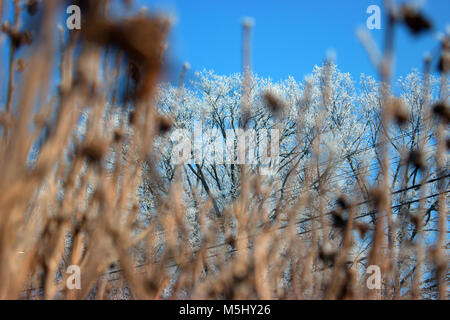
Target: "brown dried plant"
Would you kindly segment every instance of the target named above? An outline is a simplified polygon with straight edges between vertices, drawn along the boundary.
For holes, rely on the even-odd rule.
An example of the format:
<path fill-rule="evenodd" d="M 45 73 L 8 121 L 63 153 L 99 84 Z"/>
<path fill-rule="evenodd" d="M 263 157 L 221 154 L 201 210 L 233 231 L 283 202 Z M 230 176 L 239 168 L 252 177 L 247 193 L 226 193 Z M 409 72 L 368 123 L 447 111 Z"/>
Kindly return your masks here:
<path fill-rule="evenodd" d="M 153 150 L 155 140 L 169 131 L 177 120 L 160 114 L 153 101 L 158 82 L 164 70 L 163 60 L 170 21 L 162 16 L 140 14 L 122 21 L 108 17 L 108 1 L 77 1 L 86 14 L 81 31 L 61 31 L 58 42 L 55 33 L 56 18 L 61 11 L 60 0 L 28 1 L 25 12 L 17 0 L 13 23 L 3 22 L 0 28 L 11 44 L 6 101 L 0 115 L 0 299 L 7 299 L 164 299 L 398 299 L 421 298 L 426 287 L 421 272 L 425 263 L 431 263 L 435 269 L 439 298 L 447 298 L 447 205 L 445 180 L 439 181 L 438 236 L 431 248 L 423 241 L 427 174 L 421 174 L 419 210 L 412 220 L 418 234 L 412 250 L 416 258 L 415 271 L 402 279 L 402 258 L 397 249 L 396 226 L 392 217 L 392 192 L 389 181 L 388 133 L 383 134 L 376 153 L 381 163 L 379 185 L 369 186 L 364 170 L 359 172 L 352 199 L 343 195 L 339 190 L 328 190 L 327 177 L 333 169 L 331 158 L 323 171 L 320 128 L 324 117 L 318 112 L 316 121 L 317 133 L 313 142 L 313 158 L 305 169 L 303 187 L 288 201 L 278 201 L 275 216 L 271 219 L 266 205 L 274 185 L 262 184 L 260 175 L 248 173 L 245 165 L 240 165 L 240 194 L 226 208 L 219 208 L 211 194 L 206 201 L 192 188 L 189 195 L 196 203 L 201 242 L 195 246 L 191 245 L 191 227 L 188 221 L 182 168 L 176 168 L 174 184 L 168 186 L 163 183 L 157 169 L 158 155 Z M 384 84 L 380 87 L 382 111 L 381 126 L 402 125 L 410 119 L 403 103 L 390 94 L 393 47 L 393 33 L 397 23 L 405 23 L 415 34 L 429 29 L 432 25 L 417 12 L 404 7 L 398 14 L 391 13 L 386 36 L 386 49 L 377 66 Z M 442 45 L 441 103 L 423 110 L 438 118 L 436 162 L 442 176 L 446 173 L 448 142 L 447 66 L 448 42 Z M 246 127 L 249 108 L 246 98 L 250 88 L 250 24 L 245 22 L 243 53 L 245 79 L 243 87 L 242 126 Z M 379 265 L 383 276 L 383 289 L 371 291 L 366 285 L 367 275 L 361 274 L 361 266 Z M 68 265 L 79 265 L 81 270 L 81 290 L 70 290 L 66 285 Z M 422 141 L 418 149 L 410 152 L 406 162 L 425 173 L 428 167 L 421 156 Z M 154 207 L 148 212 L 143 207 L 138 190 L 146 181 L 154 198 Z M 284 103 L 270 91 L 263 96 L 270 111 L 281 113 Z M 373 206 L 374 228 L 362 220 L 361 202 Z M 325 63 L 322 95 L 324 107 L 329 105 L 329 72 Z M 361 256 L 354 249 L 358 239 L 368 239 L 367 256 Z M 40 20 L 22 28 L 20 22 L 26 14 L 38 16 Z M 336 211 L 325 212 L 330 193 L 337 197 Z M 60 82 L 54 94 L 52 69 L 57 64 Z M 15 71 L 20 58 L 20 77 Z M 30 33 L 34 23 L 39 33 Z M 329 234 L 335 231 L 337 239 L 332 240 Z M 0 0 L 0 20 L 4 16 Z M 83 134 L 78 131 L 83 118 Z M 198 170 L 199 181 L 205 179 Z"/>

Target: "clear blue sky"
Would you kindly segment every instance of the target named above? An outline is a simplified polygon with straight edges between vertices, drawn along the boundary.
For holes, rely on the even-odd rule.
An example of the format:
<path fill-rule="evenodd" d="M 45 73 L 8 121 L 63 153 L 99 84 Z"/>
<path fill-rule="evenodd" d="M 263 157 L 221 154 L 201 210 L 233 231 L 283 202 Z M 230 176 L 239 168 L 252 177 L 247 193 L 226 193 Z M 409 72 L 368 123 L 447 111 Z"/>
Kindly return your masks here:
<path fill-rule="evenodd" d="M 228 74 L 241 71 L 241 22 L 243 17 L 252 17 L 255 21 L 253 32 L 253 70 L 259 74 L 278 80 L 291 75 L 300 80 L 311 71 L 314 65 L 322 62 L 328 49 L 336 51 L 336 62 L 342 71 L 349 72 L 357 79 L 360 73 L 376 74 L 354 32 L 358 26 L 365 26 L 369 14 L 365 13 L 368 6 L 374 4 L 382 6 L 382 0 L 315 0 L 311 1 L 295 0 L 229 0 L 225 1 L 213 0 L 138 0 L 137 4 L 146 6 L 150 9 L 157 8 L 172 12 L 177 19 L 172 36 L 172 53 L 173 71 L 178 70 L 184 61 L 189 61 L 192 67 L 191 72 L 205 68 L 212 69 L 221 74 Z M 421 69 L 423 53 L 437 48 L 438 44 L 437 38 L 430 34 L 417 39 L 409 35 L 405 29 L 400 28 L 396 38 L 396 76 L 407 74 L 413 67 Z M 422 7 L 428 16 L 433 17 L 436 31 L 443 32 L 450 21 L 450 0 L 445 0 L 414 1 L 424 3 Z M 370 32 L 380 46 L 384 31 L 385 22 L 383 17 L 381 30 L 371 30 Z"/>
<path fill-rule="evenodd" d="M 188 74 L 188 79 L 196 70 L 211 69 L 222 75 L 241 71 L 241 22 L 244 17 L 252 17 L 256 23 L 253 29 L 252 50 L 253 70 L 261 76 L 270 77 L 275 80 L 283 79 L 290 75 L 299 80 L 312 71 L 314 65 L 321 64 L 330 48 L 336 53 L 336 62 L 342 71 L 351 73 L 356 80 L 361 73 L 377 75 L 355 33 L 357 27 L 365 25 L 369 14 L 365 13 L 368 6 L 374 4 L 382 7 L 382 0 L 209 0 L 135 0 L 136 7 L 147 6 L 151 11 L 155 9 L 172 13 L 177 20 L 172 30 L 170 45 L 170 78 L 176 82 L 183 62 L 188 61 L 192 67 Z M 407 74 L 413 68 L 422 69 L 422 60 L 424 53 L 438 48 L 438 41 L 432 33 L 416 38 L 408 34 L 404 28 L 399 28 L 396 37 L 396 77 Z M 443 32 L 450 23 L 450 0 L 414 0 L 409 2 L 422 3 L 424 13 L 433 19 L 435 32 Z M 385 22 L 383 17 L 381 30 L 369 30 L 380 46 L 384 33 Z M 3 42 L 0 51 L 1 66 L 7 66 L 7 45 Z M 8 19 L 12 18 L 12 1 L 7 1 L 6 12 Z M 0 83 L 2 93 L 6 83 Z M 6 70 L 0 70 L 3 79 Z"/>

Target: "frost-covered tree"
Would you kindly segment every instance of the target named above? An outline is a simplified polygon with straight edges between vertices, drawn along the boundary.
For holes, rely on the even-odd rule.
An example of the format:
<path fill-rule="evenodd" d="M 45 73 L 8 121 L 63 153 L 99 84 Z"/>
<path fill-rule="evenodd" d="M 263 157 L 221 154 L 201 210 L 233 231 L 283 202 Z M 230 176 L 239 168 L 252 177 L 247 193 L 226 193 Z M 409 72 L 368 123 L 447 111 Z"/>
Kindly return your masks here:
<path fill-rule="evenodd" d="M 266 203 L 270 217 L 275 218 L 279 207 L 293 204 L 302 190 L 307 190 L 318 197 L 311 197 L 305 211 L 297 213 L 299 219 L 310 217 L 318 210 L 328 212 L 333 209 L 340 194 L 347 194 L 354 201 L 361 202 L 357 209 L 357 220 L 374 228 L 375 215 L 369 213 L 375 210 L 369 200 L 371 186 L 376 184 L 381 174 L 378 151 L 381 134 L 388 134 L 392 200 L 398 252 L 407 253 L 399 260 L 398 281 L 408 276 L 408 266 L 413 265 L 407 258 L 408 252 L 404 247 L 407 242 L 415 239 L 415 229 L 410 220 L 411 212 L 416 211 L 419 195 L 415 190 L 423 174 L 412 158 L 417 152 L 421 138 L 420 155 L 429 167 L 427 180 L 439 178 L 430 161 L 434 142 L 431 114 L 424 120 L 425 111 L 436 99 L 436 80 L 431 77 L 425 81 L 420 73 L 415 71 L 398 80 L 390 99 L 397 125 L 391 126 L 388 132 L 381 126 L 380 113 L 381 107 L 380 85 L 373 77 L 362 75 L 358 83 L 353 80 L 350 74 L 341 72 L 334 64 L 327 63 L 315 67 L 310 75 L 300 82 L 290 77 L 285 80 L 275 81 L 252 74 L 249 88 L 250 114 L 245 129 L 252 133 L 246 141 L 247 149 L 256 148 L 262 135 L 274 129 L 278 130 L 279 157 L 271 175 L 262 175 L 261 184 L 272 186 L 270 197 Z M 198 221 L 196 216 L 198 201 L 194 196 L 213 201 L 212 217 L 220 217 L 227 206 L 238 198 L 241 186 L 241 169 L 250 175 L 260 173 L 263 166 L 261 155 L 256 152 L 256 162 L 243 165 L 228 161 L 218 161 L 210 148 L 217 141 L 225 142 L 230 135 L 235 142 L 242 133 L 243 123 L 240 110 L 241 106 L 243 78 L 239 73 L 225 76 L 206 70 L 195 74 L 195 78 L 188 86 L 176 87 L 167 84 L 161 85 L 158 93 L 157 104 L 161 113 L 173 117 L 176 129 L 185 129 L 186 138 L 200 146 L 192 146 L 191 157 L 182 164 L 173 162 L 173 149 L 176 144 L 170 135 L 161 139 L 157 145 L 159 157 L 159 169 L 165 183 L 161 184 L 167 193 L 178 172 L 182 177 L 186 201 L 190 207 L 189 220 L 195 225 Z M 437 198 L 430 197 L 426 202 L 427 224 L 425 231 L 433 231 L 436 218 L 434 214 Z M 354 255 L 364 257 L 372 239 L 362 237 L 359 245 L 354 248 Z M 322 237 L 325 242 L 336 237 L 338 233 L 332 229 Z M 195 158 L 195 148 L 199 148 L 205 152 L 199 160 Z M 309 223 L 299 224 L 299 230 L 307 231 L 311 227 Z M 437 182 L 429 185 L 430 194 L 437 189 Z M 312 179 L 307 177 L 310 170 L 314 172 Z M 194 131 L 200 129 L 201 135 L 196 137 Z M 152 191 L 145 195 L 152 198 Z"/>
<path fill-rule="evenodd" d="M 276 82 L 256 75 L 252 75 L 249 95 L 251 110 L 246 130 L 254 135 L 258 144 L 262 134 L 274 129 L 278 131 L 279 159 L 273 174 L 265 178 L 279 187 L 272 194 L 274 202 L 289 200 L 286 195 L 295 194 L 295 190 L 301 187 L 305 177 L 306 166 L 313 157 L 313 143 L 320 140 L 320 157 L 321 182 L 329 190 L 349 184 L 353 179 L 338 179 L 348 176 L 357 165 L 369 160 L 370 150 L 360 151 L 367 146 L 366 132 L 368 127 L 359 108 L 356 90 L 350 75 L 339 71 L 335 65 L 328 65 L 324 67 L 315 67 L 312 74 L 302 83 L 292 78 Z M 196 78 L 189 88 L 178 88 L 170 86 L 161 86 L 158 97 L 158 104 L 160 111 L 174 116 L 176 128 L 187 129 L 194 133 L 194 127 L 202 125 L 203 148 L 218 138 L 225 142 L 228 133 L 238 137 L 242 124 L 240 109 L 242 90 L 242 78 L 240 74 L 220 76 L 210 71 L 203 71 L 196 74 Z M 227 163 L 219 163 L 206 154 L 200 161 L 192 160 L 182 166 L 187 185 L 191 187 L 198 186 L 200 192 L 215 199 L 217 211 L 237 197 L 239 190 L 239 180 L 241 167 L 231 161 Z M 165 180 L 170 183 L 174 178 L 175 166 L 171 161 L 171 142 L 168 137 L 161 146 L 167 150 L 161 153 L 160 167 Z M 251 173 L 258 172 L 262 164 L 259 153 L 255 164 L 244 167 Z M 270 96 L 277 100 L 279 110 L 271 110 Z M 328 101 L 322 101 L 322 94 L 325 89 L 329 94 Z M 310 187 L 318 188 L 317 181 Z M 248 146 L 253 141 L 247 141 Z"/>

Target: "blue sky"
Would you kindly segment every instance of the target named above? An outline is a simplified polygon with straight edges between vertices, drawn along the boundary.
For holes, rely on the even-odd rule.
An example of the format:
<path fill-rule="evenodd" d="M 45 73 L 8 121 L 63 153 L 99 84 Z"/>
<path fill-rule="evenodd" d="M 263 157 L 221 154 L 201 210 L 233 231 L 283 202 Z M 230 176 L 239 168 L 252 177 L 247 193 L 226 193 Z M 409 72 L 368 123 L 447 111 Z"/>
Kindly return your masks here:
<path fill-rule="evenodd" d="M 244 17 L 252 17 L 255 22 L 252 41 L 252 60 L 253 70 L 261 76 L 269 77 L 275 80 L 284 79 L 290 75 L 299 81 L 312 71 L 314 65 L 321 64 L 329 50 L 336 52 L 336 61 L 341 71 L 351 73 L 356 81 L 361 73 L 377 75 L 356 35 L 356 30 L 360 25 L 364 27 L 369 16 L 366 12 L 367 7 L 374 4 L 382 7 L 382 0 L 277 0 L 229 0 L 225 1 L 213 0 L 135 0 L 136 7 L 146 6 L 151 11 L 156 10 L 173 13 L 176 22 L 171 33 L 169 57 L 170 79 L 176 83 L 183 63 L 188 60 L 192 67 L 188 74 L 188 78 L 192 77 L 193 73 L 204 68 L 214 70 L 220 74 L 229 74 L 241 71 L 241 23 Z M 433 19 L 435 32 L 417 38 L 412 36 L 402 27 L 397 30 L 395 45 L 396 51 L 395 77 L 409 73 L 413 67 L 421 70 L 424 53 L 431 51 L 435 53 L 439 46 L 436 33 L 443 32 L 450 23 L 450 0 L 415 0 L 408 3 L 421 3 L 424 13 Z M 382 17 L 382 30 L 368 30 L 381 47 L 384 32 L 385 21 Z M 0 53 L 2 65 L 6 67 L 8 48 L 3 41 Z M 7 18 L 12 19 L 12 1 L 7 1 Z M 0 82 L 0 88 L 4 88 L 6 84 Z M 4 75 L 6 70 L 0 70 L 0 75 Z"/>
<path fill-rule="evenodd" d="M 312 71 L 313 65 L 321 63 L 329 50 L 336 52 L 336 62 L 342 71 L 351 73 L 356 80 L 360 73 L 377 75 L 355 34 L 357 27 L 364 26 L 369 15 L 365 12 L 368 6 L 374 4 L 382 7 L 382 0 L 316 0 L 312 1 L 294 0 L 229 0 L 225 1 L 211 0 L 138 0 L 136 4 L 146 6 L 150 9 L 158 9 L 172 12 L 177 19 L 172 34 L 172 69 L 178 71 L 184 61 L 189 61 L 193 71 L 204 69 L 213 69 L 220 74 L 228 74 L 241 71 L 241 22 L 243 17 L 252 17 L 255 21 L 252 44 L 253 48 L 252 58 L 254 71 L 259 74 L 276 80 L 285 78 L 290 75 L 299 80 Z M 407 74 L 413 68 L 422 69 L 422 60 L 424 53 L 438 49 L 438 40 L 432 33 L 418 38 L 410 36 L 404 28 L 399 28 L 396 37 L 396 76 Z M 443 32 L 450 21 L 450 1 L 446 0 L 414 1 L 421 4 L 425 13 L 434 19 L 435 31 Z M 381 30 L 369 30 L 377 42 L 381 46 L 385 26 L 383 18 Z"/>

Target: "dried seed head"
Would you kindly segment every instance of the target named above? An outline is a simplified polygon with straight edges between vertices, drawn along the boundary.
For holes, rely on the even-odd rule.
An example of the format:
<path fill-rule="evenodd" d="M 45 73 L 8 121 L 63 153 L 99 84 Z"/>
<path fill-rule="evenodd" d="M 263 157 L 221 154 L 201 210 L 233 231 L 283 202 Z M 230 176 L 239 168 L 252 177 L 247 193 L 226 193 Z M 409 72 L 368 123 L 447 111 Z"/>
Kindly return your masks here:
<path fill-rule="evenodd" d="M 439 59 L 438 66 L 438 71 L 442 72 L 443 73 L 448 73 L 450 70 L 450 36 L 446 36 L 442 41 L 442 46 L 441 55 Z"/>
<path fill-rule="evenodd" d="M 439 60 L 438 67 L 438 71 L 439 71 L 443 73 L 448 73 L 450 70 L 450 53 L 448 52 L 443 52 Z"/>
<path fill-rule="evenodd" d="M 165 117 L 159 116 L 157 120 L 158 124 L 158 130 L 159 134 L 164 134 L 166 133 L 172 128 L 173 124 L 173 120 L 169 118 Z"/>
<path fill-rule="evenodd" d="M 401 126 L 405 125 L 409 119 L 409 111 L 407 107 L 401 99 L 395 98 L 390 98 L 388 104 L 389 104 L 389 108 L 392 113 L 395 120 L 398 125 Z"/>
<path fill-rule="evenodd" d="M 347 220 L 344 218 L 343 217 L 341 211 L 337 210 L 331 212 L 331 215 L 334 227 L 340 229 L 345 229 L 345 228 L 347 224 Z"/>
<path fill-rule="evenodd" d="M 246 263 L 242 262 L 238 262 L 234 265 L 233 276 L 233 282 L 237 283 L 244 282 L 248 277 L 250 273 L 250 266 Z"/>
<path fill-rule="evenodd" d="M 114 47 L 121 51 L 126 55 L 128 62 L 133 62 L 138 71 L 139 81 L 136 85 L 134 96 L 139 99 L 146 97 L 151 93 L 162 66 L 165 40 L 170 24 L 169 20 L 159 16 L 148 17 L 144 16 L 139 16 L 121 21 L 117 22 L 113 22 L 96 15 L 86 19 L 86 23 L 82 28 L 82 32 L 84 39 L 96 44 Z"/>
<path fill-rule="evenodd" d="M 448 105 L 444 102 L 440 102 L 433 105 L 432 110 L 434 114 L 440 118 L 442 122 L 446 124 L 450 123 L 450 109 Z"/>
<path fill-rule="evenodd" d="M 319 253 L 318 255 L 320 260 L 321 260 L 326 264 L 333 264 L 335 260 L 336 256 L 336 252 L 335 252 L 324 247 L 320 246 L 319 249 Z"/>
<path fill-rule="evenodd" d="M 80 154 L 88 160 L 89 162 L 98 163 L 101 161 L 106 153 L 107 149 L 107 144 L 99 139 L 89 143 L 85 143 L 82 147 L 80 151 Z"/>
<path fill-rule="evenodd" d="M 411 150 L 408 156 L 408 163 L 412 164 L 415 168 L 422 170 L 425 166 L 425 161 L 424 156 L 422 151 L 417 149 L 413 149 L 415 150 Z"/>
<path fill-rule="evenodd" d="M 77 234 L 84 228 L 87 221 L 87 219 L 86 215 L 83 215 L 82 217 L 76 220 L 73 226 L 74 234 Z"/>
<path fill-rule="evenodd" d="M 22 72 L 24 71 L 26 66 L 25 61 L 21 58 L 20 57 L 17 61 L 16 71 L 18 72 Z"/>
<path fill-rule="evenodd" d="M 283 102 L 272 92 L 268 91 L 267 91 L 263 93 L 263 98 L 265 102 L 266 107 L 273 113 L 278 113 L 278 112 L 283 110 L 284 106 Z"/>
<path fill-rule="evenodd" d="M 245 17 L 242 22 L 242 26 L 246 29 L 248 29 L 252 28 L 255 24 L 255 22 L 253 18 L 251 17 Z"/>
<path fill-rule="evenodd" d="M 77 5 L 81 8 L 81 12 L 92 17 L 99 15 L 102 8 L 105 4 L 105 0 L 99 0 L 95 1 L 87 0 L 72 0 L 71 2 L 76 5 Z"/>
<path fill-rule="evenodd" d="M 138 84 L 141 78 L 139 67 L 135 62 L 131 61 L 130 62 L 128 65 L 128 70 L 130 78 Z"/>
<path fill-rule="evenodd" d="M 136 121 L 136 112 L 133 110 L 134 111 L 130 111 L 128 116 L 129 124 L 134 125 L 135 125 Z"/>
<path fill-rule="evenodd" d="M 337 299 L 340 300 L 344 300 L 353 299 L 355 294 L 354 290 L 354 286 L 356 279 L 355 271 L 350 268 L 346 267 L 348 268 L 345 271 L 345 276 L 344 281 L 341 285 L 341 287 L 337 295 Z M 351 265 L 352 261 L 350 261 L 346 263 L 350 265 Z"/>
<path fill-rule="evenodd" d="M 22 45 L 30 45 L 32 42 L 32 37 L 30 32 L 29 31 L 25 31 L 21 33 L 20 32 L 19 40 L 20 38 L 18 46 L 19 48 Z"/>
<path fill-rule="evenodd" d="M 418 215 L 412 214 L 411 213 L 409 217 L 411 222 L 415 227 L 416 228 L 417 228 L 419 224 L 419 220 L 417 216 Z"/>
<path fill-rule="evenodd" d="M 133 0 L 122 0 L 123 4 L 127 7 L 131 7 L 133 3 Z"/>
<path fill-rule="evenodd" d="M 115 130 L 113 136 L 114 142 L 118 143 L 118 142 L 122 141 L 124 134 L 123 130 Z"/>
<path fill-rule="evenodd" d="M 226 243 L 231 246 L 234 247 L 235 247 L 236 243 L 236 240 L 233 235 L 229 235 L 226 239 Z"/>
<path fill-rule="evenodd" d="M 344 195 L 340 195 L 337 200 L 337 203 L 342 209 L 347 210 L 350 206 L 350 204 L 348 200 Z"/>
<path fill-rule="evenodd" d="M 145 281 L 145 288 L 147 292 L 151 293 L 155 293 L 157 291 L 159 287 L 157 282 L 156 279 L 152 278 L 151 279 L 147 279 L 147 281 Z"/>
<path fill-rule="evenodd" d="M 403 5 L 400 12 L 401 19 L 405 24 L 409 30 L 412 34 L 417 35 L 428 30 L 432 29 L 432 25 L 430 21 L 420 12 L 417 9 L 407 5 Z"/>
<path fill-rule="evenodd" d="M 32 16 L 36 14 L 39 8 L 39 4 L 38 0 L 28 0 L 28 1 L 26 5 L 27 12 Z"/>
<path fill-rule="evenodd" d="M 185 70 L 189 70 L 191 67 L 190 63 L 189 62 L 185 62 L 183 65 L 183 69 Z"/>
<path fill-rule="evenodd" d="M 1 31 L 9 36 L 11 41 L 12 46 L 17 49 L 21 47 L 23 45 L 30 45 L 32 42 L 32 37 L 30 32 L 28 31 L 24 31 L 22 32 L 14 30 L 9 23 L 4 23 L 0 28 Z"/>
<path fill-rule="evenodd" d="M 404 110 L 396 110 L 396 113 L 394 114 L 394 118 L 396 122 L 399 126 L 402 126 L 406 124 L 409 119 L 409 113 L 405 110 L 407 109 L 402 109 Z"/>

